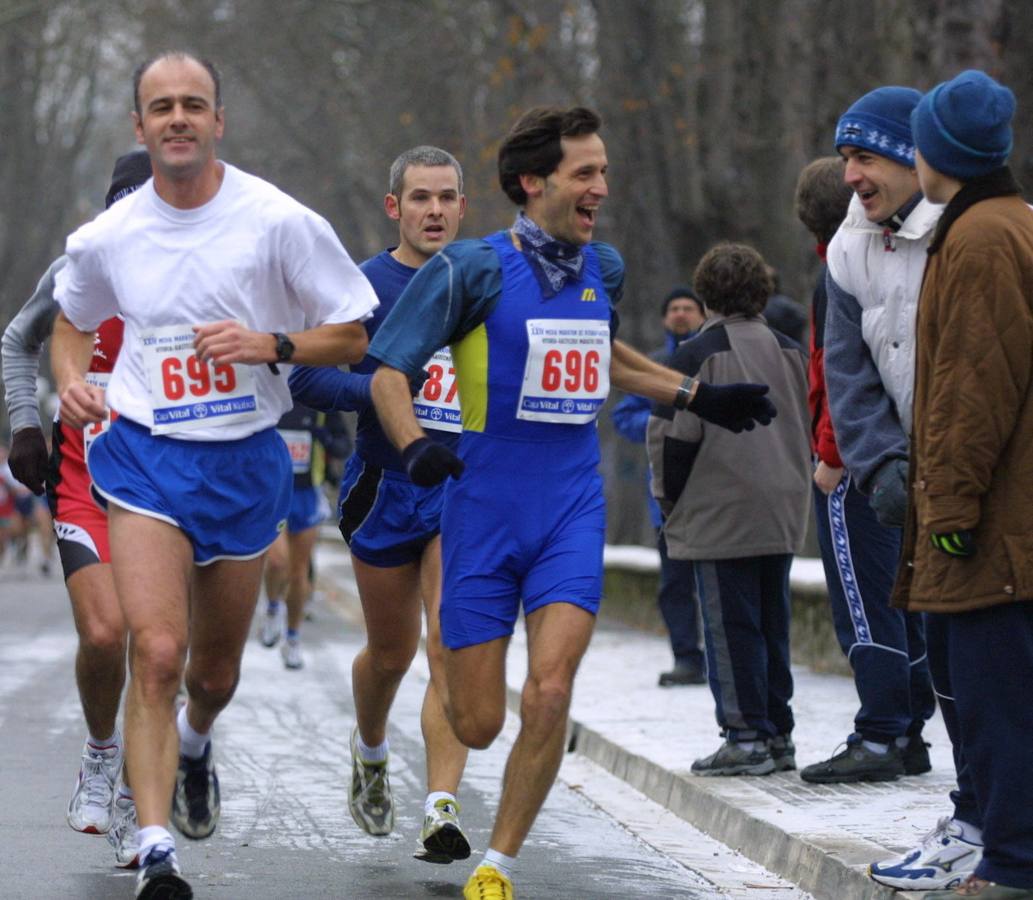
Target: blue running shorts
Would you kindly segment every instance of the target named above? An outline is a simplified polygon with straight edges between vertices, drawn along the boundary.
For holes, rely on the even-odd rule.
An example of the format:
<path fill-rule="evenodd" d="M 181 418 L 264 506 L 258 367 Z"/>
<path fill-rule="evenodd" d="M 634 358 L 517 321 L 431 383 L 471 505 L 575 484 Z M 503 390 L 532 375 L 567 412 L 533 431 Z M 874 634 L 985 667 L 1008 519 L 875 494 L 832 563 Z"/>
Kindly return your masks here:
<path fill-rule="evenodd" d="M 324 521 L 329 514 L 329 504 L 324 495 L 321 487 L 311 486 L 307 488 L 294 489 L 287 519 L 287 531 L 291 534 L 298 534 L 317 526 Z"/>
<path fill-rule="evenodd" d="M 352 553 L 361 561 L 376 567 L 391 568 L 419 560 L 425 548 L 440 532 L 443 487 L 424 488 L 413 485 L 406 474 L 369 464 L 354 454 L 348 461 L 342 480 L 339 501 L 340 530 Z"/>
<path fill-rule="evenodd" d="M 250 559 L 263 553 L 286 525 L 292 490 L 292 468 L 288 449 L 273 427 L 234 441 L 187 441 L 151 435 L 149 429 L 120 416 L 92 445 L 88 463 L 95 493 L 105 500 L 179 527 L 193 544 L 195 564 L 204 565 L 220 559 Z"/>
<path fill-rule="evenodd" d="M 487 477 L 468 467 L 460 479 L 448 482 L 442 519 L 443 590 L 440 616 L 443 642 L 452 650 L 512 635 L 522 602 L 525 615 L 551 603 L 568 602 L 596 615 L 602 595 L 605 510 L 601 478 L 595 470 L 575 481 L 551 477 L 546 464 L 532 477 Z"/>

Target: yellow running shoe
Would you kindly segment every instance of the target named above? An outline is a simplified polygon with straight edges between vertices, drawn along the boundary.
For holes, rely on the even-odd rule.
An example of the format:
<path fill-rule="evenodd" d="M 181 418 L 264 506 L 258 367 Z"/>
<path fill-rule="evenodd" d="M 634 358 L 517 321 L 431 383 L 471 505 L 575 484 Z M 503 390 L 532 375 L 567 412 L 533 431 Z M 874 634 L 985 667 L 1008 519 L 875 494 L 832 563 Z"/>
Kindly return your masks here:
<path fill-rule="evenodd" d="M 497 869 L 492 866 L 481 864 L 473 873 L 465 886 L 463 896 L 465 900 L 515 900 L 515 893 L 511 881 Z"/>

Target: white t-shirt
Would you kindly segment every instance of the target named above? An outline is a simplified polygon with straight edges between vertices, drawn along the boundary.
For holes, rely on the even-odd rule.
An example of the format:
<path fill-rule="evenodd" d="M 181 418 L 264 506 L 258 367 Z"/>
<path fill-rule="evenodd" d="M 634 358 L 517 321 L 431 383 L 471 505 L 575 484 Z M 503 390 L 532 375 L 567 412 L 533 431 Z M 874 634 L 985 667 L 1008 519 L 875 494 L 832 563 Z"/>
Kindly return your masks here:
<path fill-rule="evenodd" d="M 189 326 L 230 319 L 258 332 L 297 332 L 320 325 L 365 320 L 379 304 L 374 291 L 325 220 L 267 182 L 224 163 L 224 177 L 217 195 L 202 207 L 183 211 L 166 204 L 157 194 L 151 181 L 73 233 L 66 242 L 67 263 L 56 279 L 55 297 L 69 321 L 81 331 L 93 331 L 104 320 L 120 313 L 126 322 L 124 342 L 106 394 L 109 408 L 148 428 L 157 422 L 152 349 L 156 328 L 167 334 L 171 326 Z M 251 412 L 232 416 L 222 425 L 216 412 L 200 428 L 195 420 L 188 430 L 172 430 L 171 436 L 188 440 L 234 440 L 274 425 L 293 406 L 287 384 L 288 365 L 276 376 L 267 365 L 236 366 L 237 376 L 204 377 L 204 383 L 246 382 L 252 395 Z"/>

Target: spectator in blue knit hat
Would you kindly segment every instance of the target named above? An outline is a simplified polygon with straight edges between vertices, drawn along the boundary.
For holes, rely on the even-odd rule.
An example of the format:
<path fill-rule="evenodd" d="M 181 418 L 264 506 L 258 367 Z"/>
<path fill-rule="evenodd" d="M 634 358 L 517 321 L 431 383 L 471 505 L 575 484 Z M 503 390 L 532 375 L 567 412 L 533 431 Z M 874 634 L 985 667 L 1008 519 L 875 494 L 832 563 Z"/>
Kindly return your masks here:
<path fill-rule="evenodd" d="M 897 567 L 904 511 L 913 364 L 913 326 L 926 249 L 941 210 L 923 199 L 917 181 L 909 118 L 922 94 L 909 87 L 889 86 L 870 91 L 851 105 L 838 122 L 834 144 L 844 163 L 844 180 L 853 193 L 846 217 L 827 248 L 827 299 L 824 364 L 827 399 L 843 467 L 836 482 L 826 479 L 819 484 L 827 499 L 828 534 L 835 552 L 837 591 L 829 591 L 838 638 L 850 661 L 860 702 L 853 728 L 842 751 L 802 769 L 801 778 L 812 783 L 887 781 L 927 772 L 931 766 L 921 732 L 935 705 L 926 657 L 922 618 L 890 609 L 887 602 Z"/>
<path fill-rule="evenodd" d="M 980 71 L 966 71 L 925 95 L 912 114 L 918 176 L 926 197 L 946 205 L 930 247 L 916 325 L 916 356 L 910 502 L 903 554 L 913 564 L 901 570 L 892 599 L 894 606 L 923 612 L 946 634 L 946 678 L 937 691 L 952 698 L 959 730 L 955 754 L 971 785 L 982 819 L 984 848 L 979 866 L 959 887 L 926 893 L 926 900 L 973 896 L 986 900 L 1030 900 L 1033 895 L 1033 715 L 1028 693 L 1033 680 L 1033 341 L 1033 216 L 1006 164 L 1012 144 L 1011 123 L 1015 105 L 1013 93 Z"/>

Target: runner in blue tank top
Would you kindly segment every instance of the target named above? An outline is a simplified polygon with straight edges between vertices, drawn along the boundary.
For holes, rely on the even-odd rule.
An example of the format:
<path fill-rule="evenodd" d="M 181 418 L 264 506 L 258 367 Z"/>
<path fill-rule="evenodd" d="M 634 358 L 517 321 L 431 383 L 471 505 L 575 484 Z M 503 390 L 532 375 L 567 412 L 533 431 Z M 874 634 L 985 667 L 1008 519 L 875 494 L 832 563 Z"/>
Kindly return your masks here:
<path fill-rule="evenodd" d="M 294 398 L 316 408 L 359 411 L 355 453 L 347 463 L 340 491 L 339 514 L 341 531 L 350 549 L 366 623 L 367 644 L 353 663 L 353 689 L 358 725 L 353 735 L 350 809 L 357 824 L 372 835 L 390 833 L 395 813 L 387 766 L 387 720 L 395 693 L 417 650 L 421 629 L 421 601 L 427 612 L 428 632 L 427 648 L 431 674 L 421 716 L 426 748 L 428 792 L 416 857 L 429 862 L 447 863 L 470 856 L 470 846 L 460 827 L 456 795 L 468 752 L 455 736 L 444 712 L 444 676 L 439 625 L 442 486 L 416 486 L 410 481 L 399 454 L 383 432 L 370 399 L 370 381 L 379 361 L 368 357 L 345 373 L 331 368 L 296 367 L 289 381 Z M 370 259 L 360 266 L 382 303 L 365 325 L 371 339 L 420 266 L 456 236 L 465 206 L 460 165 L 449 153 L 434 147 L 418 147 L 401 154 L 392 166 L 385 210 L 399 225 L 399 245 Z M 413 383 L 423 382 L 411 405 L 433 439 L 452 449 L 458 445 L 460 426 L 452 360 L 446 351 L 424 357 Z"/>
<path fill-rule="evenodd" d="M 379 417 L 415 484 L 447 483 L 442 523 L 443 585 L 441 612 L 449 716 L 458 738 L 472 748 L 488 747 L 505 719 L 505 654 L 522 601 L 525 612 L 529 652 L 528 675 L 522 695 L 520 732 L 510 756 L 489 849 L 467 884 L 464 897 L 514 897 L 510 877 L 515 858 L 553 782 L 561 759 L 574 673 L 588 644 L 601 591 L 604 512 L 595 419 L 612 383 L 623 390 L 692 411 L 733 431 L 768 423 L 774 412 L 762 385 L 709 386 L 661 366 L 613 338 L 624 267 L 614 248 L 589 242 L 605 195 L 607 162 L 598 115 L 587 109 L 537 108 L 526 113 L 505 137 L 498 152 L 501 187 L 522 211 L 512 228 L 481 241 L 462 241 L 441 251 L 413 278 L 371 344 L 369 354 L 381 362 L 372 382 Z M 408 385 L 433 350 L 451 345 L 461 399 L 463 432 L 458 454 L 426 437 L 412 411 Z M 564 884 L 563 895 L 578 892 Z"/>

